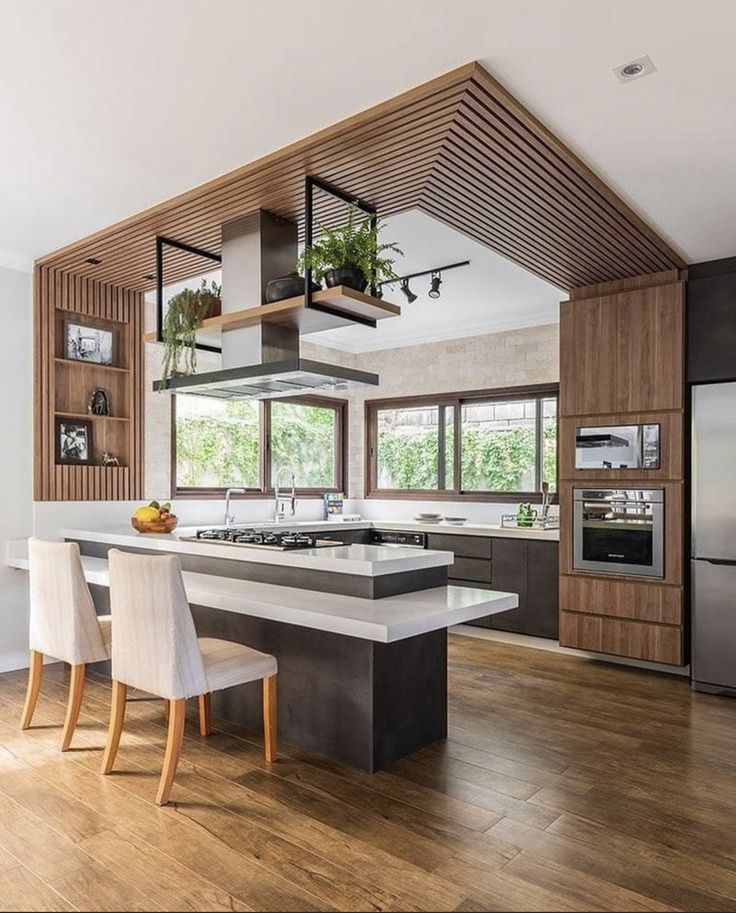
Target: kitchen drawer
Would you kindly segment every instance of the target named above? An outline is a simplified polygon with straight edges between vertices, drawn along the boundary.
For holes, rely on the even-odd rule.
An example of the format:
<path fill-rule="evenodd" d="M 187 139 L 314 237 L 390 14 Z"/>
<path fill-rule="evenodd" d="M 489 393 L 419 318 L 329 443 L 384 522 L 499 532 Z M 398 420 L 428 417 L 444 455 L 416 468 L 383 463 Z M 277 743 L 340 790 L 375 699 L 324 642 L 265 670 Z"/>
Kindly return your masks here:
<path fill-rule="evenodd" d="M 679 625 L 683 624 L 683 592 L 681 588 L 654 583 L 562 575 L 560 579 L 560 606 L 562 610 L 586 614 L 607 616 L 661 624 Z"/>
<path fill-rule="evenodd" d="M 560 611 L 560 644 L 567 647 L 628 657 L 647 661 L 678 665 L 683 664 L 683 632 L 681 627 L 618 619 Z"/>
<path fill-rule="evenodd" d="M 464 557 L 459 557 L 456 555 L 454 564 L 448 569 L 448 577 L 470 581 L 484 582 L 490 584 L 492 581 L 491 562 L 483 559 Z"/>
<path fill-rule="evenodd" d="M 493 590 L 493 585 L 488 582 L 468 580 L 465 579 L 449 577 L 448 580 L 448 585 L 460 586 L 488 590 Z"/>
<path fill-rule="evenodd" d="M 488 537 L 482 537 L 434 533 L 428 533 L 427 538 L 427 548 L 438 550 L 452 551 L 458 557 L 482 559 L 490 559 L 492 555 L 492 540 Z"/>

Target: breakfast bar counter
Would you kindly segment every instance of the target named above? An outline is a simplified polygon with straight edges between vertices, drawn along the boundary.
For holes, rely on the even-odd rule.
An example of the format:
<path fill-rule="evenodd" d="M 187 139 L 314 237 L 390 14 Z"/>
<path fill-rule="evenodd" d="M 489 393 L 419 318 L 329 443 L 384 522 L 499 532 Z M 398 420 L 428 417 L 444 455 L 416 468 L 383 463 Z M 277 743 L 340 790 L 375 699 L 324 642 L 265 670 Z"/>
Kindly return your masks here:
<path fill-rule="evenodd" d="M 248 549 L 234 550 L 242 558 L 192 557 L 217 563 L 216 573 L 183 570 L 184 582 L 199 636 L 218 637 L 243 643 L 276 656 L 279 664 L 279 732 L 283 739 L 313 752 L 373 772 L 447 735 L 447 627 L 517 607 L 517 594 L 443 585 L 398 592 L 381 598 L 324 591 L 315 587 L 319 575 L 374 580 L 387 579 L 424 570 L 410 565 L 423 557 L 446 575 L 448 553 L 384 548 L 376 552 L 348 545 L 305 556 L 313 565 L 297 568 L 310 579 L 309 587 L 287 586 L 245 578 L 233 572 L 246 565 L 280 570 L 272 557 L 262 560 L 257 556 L 276 555 L 287 565 L 299 557 L 296 552 L 277 553 Z M 213 694 L 212 704 L 215 717 L 236 721 L 256 730 L 261 726 L 260 690 L 255 683 Z M 99 613 L 109 612 L 109 577 L 106 557 L 85 554 L 81 560 Z M 24 542 L 10 543 L 6 564 L 21 569 L 28 568 Z M 134 551 L 174 552 L 149 537 L 130 534 Z M 117 538 L 124 533 L 98 533 L 109 541 L 96 543 L 102 549 L 127 546 Z M 328 569 L 344 561 L 349 571 L 319 569 L 322 560 Z M 80 542 L 79 530 L 64 534 Z M 396 566 L 407 560 L 410 566 L 397 573 Z M 394 562 L 393 571 L 380 573 Z"/>

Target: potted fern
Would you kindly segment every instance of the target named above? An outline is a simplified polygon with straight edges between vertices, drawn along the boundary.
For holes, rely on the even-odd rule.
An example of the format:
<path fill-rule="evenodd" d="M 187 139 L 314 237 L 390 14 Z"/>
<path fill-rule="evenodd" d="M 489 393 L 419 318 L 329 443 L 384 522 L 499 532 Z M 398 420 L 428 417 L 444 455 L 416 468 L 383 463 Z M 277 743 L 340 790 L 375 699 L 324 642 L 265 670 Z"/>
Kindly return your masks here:
<path fill-rule="evenodd" d="M 170 299 L 164 319 L 162 331 L 164 348 L 163 361 L 163 380 L 176 375 L 195 373 L 197 365 L 196 334 L 206 318 L 218 315 L 221 311 L 221 286 L 214 282 L 209 283 L 204 278 L 199 289 L 185 289 L 175 295 Z"/>
<path fill-rule="evenodd" d="M 298 267 L 302 272 L 308 268 L 312 270 L 313 277 L 320 283 L 323 279 L 328 287 L 344 285 L 362 292 L 369 286 L 374 287 L 382 282 L 393 281 L 399 278 L 393 269 L 394 259 L 386 255 L 393 254 L 403 256 L 401 249 L 394 242 L 380 242 L 378 233 L 385 223 L 380 222 L 373 226 L 369 217 L 356 224 L 357 205 L 350 208 L 348 220 L 345 224 L 335 229 L 319 224 L 321 235 L 300 257 Z"/>

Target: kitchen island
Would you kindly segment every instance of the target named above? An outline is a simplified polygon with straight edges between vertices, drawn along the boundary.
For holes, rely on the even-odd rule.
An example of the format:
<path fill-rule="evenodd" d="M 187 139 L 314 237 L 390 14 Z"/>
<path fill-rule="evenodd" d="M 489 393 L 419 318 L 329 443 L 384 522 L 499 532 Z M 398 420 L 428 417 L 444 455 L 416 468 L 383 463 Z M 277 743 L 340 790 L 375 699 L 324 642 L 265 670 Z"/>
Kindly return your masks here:
<path fill-rule="evenodd" d="M 373 772 L 447 735 L 447 627 L 514 608 L 519 603 L 516 594 L 445 585 L 447 567 L 454 560 L 450 552 L 361 545 L 350 545 L 282 552 L 183 540 L 172 536 L 142 536 L 120 527 L 102 530 L 65 530 L 64 537 L 81 543 L 84 567 L 99 613 L 109 610 L 109 589 L 106 553 L 111 546 L 144 553 L 178 553 L 183 564 L 185 585 L 199 635 L 235 640 L 276 656 L 279 663 L 279 731 L 284 740 L 323 755 Z M 213 714 L 257 729 L 261 726 L 259 686 L 250 684 L 213 695 Z M 358 596 L 342 593 L 340 579 L 392 580 L 391 595 Z M 304 574 L 306 586 L 297 586 L 293 577 L 287 585 L 256 578 L 271 574 L 274 581 L 288 569 Z M 28 567 L 21 548 L 15 548 L 7 560 L 14 567 Z M 438 585 L 419 586 L 426 571 L 443 581 Z"/>

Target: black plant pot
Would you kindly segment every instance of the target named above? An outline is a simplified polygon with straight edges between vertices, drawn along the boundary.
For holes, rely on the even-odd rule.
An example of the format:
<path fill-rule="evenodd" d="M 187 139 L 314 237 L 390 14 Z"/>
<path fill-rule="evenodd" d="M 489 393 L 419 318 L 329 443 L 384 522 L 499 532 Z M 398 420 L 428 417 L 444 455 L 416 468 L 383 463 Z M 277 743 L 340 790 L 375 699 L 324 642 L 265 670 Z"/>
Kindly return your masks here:
<path fill-rule="evenodd" d="M 272 303 L 286 299 L 303 295 L 304 291 L 304 278 L 295 273 L 287 276 L 272 280 L 267 284 L 266 293 L 266 303 Z M 313 292 L 321 290 L 321 286 L 313 281 L 311 285 Z"/>
<path fill-rule="evenodd" d="M 330 270 L 325 273 L 325 281 L 328 288 L 330 288 L 342 285 L 361 292 L 365 291 L 367 285 L 367 281 L 362 270 L 355 268 L 343 268 Z"/>

